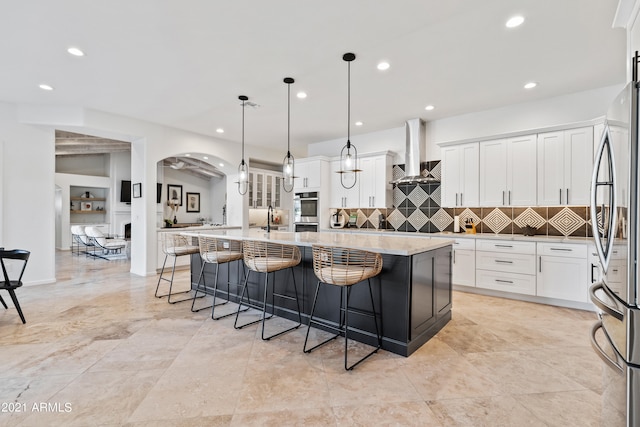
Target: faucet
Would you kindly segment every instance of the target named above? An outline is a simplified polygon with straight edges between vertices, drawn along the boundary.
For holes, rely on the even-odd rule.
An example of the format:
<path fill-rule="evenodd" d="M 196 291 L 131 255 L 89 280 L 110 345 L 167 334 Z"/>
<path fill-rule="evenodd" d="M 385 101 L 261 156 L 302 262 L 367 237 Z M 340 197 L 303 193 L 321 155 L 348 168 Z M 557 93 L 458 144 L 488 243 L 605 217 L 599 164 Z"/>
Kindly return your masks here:
<path fill-rule="evenodd" d="M 270 205 L 268 206 L 267 215 L 267 230 L 266 228 L 267 233 L 270 233 L 270 223 L 272 222 L 273 218 L 273 209 L 272 205 Z"/>

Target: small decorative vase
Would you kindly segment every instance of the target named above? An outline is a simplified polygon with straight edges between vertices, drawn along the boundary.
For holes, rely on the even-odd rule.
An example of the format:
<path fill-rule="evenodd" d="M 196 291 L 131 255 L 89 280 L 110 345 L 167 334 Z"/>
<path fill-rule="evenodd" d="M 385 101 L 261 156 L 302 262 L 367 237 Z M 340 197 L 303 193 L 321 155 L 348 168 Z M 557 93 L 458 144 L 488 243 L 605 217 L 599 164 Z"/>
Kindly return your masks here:
<path fill-rule="evenodd" d="M 173 223 L 176 224 L 178 223 L 177 216 L 174 216 Z"/>

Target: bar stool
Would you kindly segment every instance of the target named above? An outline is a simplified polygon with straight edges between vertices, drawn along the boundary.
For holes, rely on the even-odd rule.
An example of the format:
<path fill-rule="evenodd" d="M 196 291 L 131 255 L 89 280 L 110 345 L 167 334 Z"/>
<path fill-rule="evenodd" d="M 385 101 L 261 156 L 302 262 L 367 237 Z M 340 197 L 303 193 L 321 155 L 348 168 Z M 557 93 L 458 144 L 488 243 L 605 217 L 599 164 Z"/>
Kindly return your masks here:
<path fill-rule="evenodd" d="M 185 293 L 189 293 L 191 289 L 184 291 L 172 293 L 172 288 L 175 272 L 177 258 L 181 256 L 189 256 L 193 254 L 198 254 L 200 251 L 198 246 L 190 244 L 189 239 L 176 233 L 165 232 L 161 235 L 163 252 L 165 253 L 165 257 L 155 293 L 156 298 L 161 298 L 167 296 L 170 304 L 191 300 L 192 297 L 171 301 L 171 296 L 175 294 Z M 173 265 L 170 279 L 164 278 L 163 276 L 168 257 L 173 257 Z M 162 280 L 169 282 L 169 292 L 166 294 L 159 295 L 158 292 Z M 203 295 L 197 298 L 203 298 L 206 295 Z"/>
<path fill-rule="evenodd" d="M 302 322 L 298 292 L 292 267 L 300 264 L 301 256 L 298 246 L 286 245 L 262 241 L 244 240 L 243 245 L 243 261 L 248 268 L 234 324 L 236 330 L 255 323 L 262 322 L 262 339 L 267 340 L 283 334 L 301 326 Z M 238 326 L 238 317 L 242 307 L 249 277 L 251 271 L 265 273 L 264 300 L 260 306 L 251 303 L 248 293 L 246 306 L 262 310 L 262 316 L 257 320 Z M 272 318 L 275 311 L 275 296 L 285 299 L 296 301 L 298 317 L 298 323 L 289 328 L 269 336 L 265 337 L 265 320 Z M 291 271 L 295 296 L 275 292 L 275 272 L 289 268 Z M 271 304 L 272 310 L 270 315 L 266 318 L 268 294 L 269 273 L 273 273 L 271 297 Z"/>
<path fill-rule="evenodd" d="M 361 250 L 336 247 L 317 246 L 312 246 L 314 272 L 319 280 L 316 289 L 309 321 L 309 325 L 306 335 L 303 350 L 307 354 L 344 333 L 345 338 L 344 363 L 345 370 L 350 370 L 375 353 L 381 348 L 382 338 L 377 320 L 370 278 L 379 274 L 382 268 L 382 256 L 378 253 Z M 350 366 L 348 364 L 348 316 L 350 312 L 374 318 L 378 346 L 372 351 Z M 338 327 L 313 318 L 321 284 L 327 284 L 341 287 L 340 308 L 340 319 Z M 352 286 L 366 279 L 368 283 L 372 311 L 361 310 L 349 306 L 349 300 Z M 312 323 L 337 331 L 337 334 L 307 350 L 307 344 Z"/>
<path fill-rule="evenodd" d="M 230 299 L 230 262 L 243 259 L 242 244 L 240 241 L 230 240 L 207 236 L 199 236 L 199 249 L 202 261 L 202 265 L 192 303 L 192 312 L 197 312 L 207 308 L 211 308 L 211 319 L 216 320 L 235 314 L 234 312 L 215 317 L 215 307 L 226 304 Z M 213 301 L 211 306 L 194 309 L 195 303 L 200 287 L 201 280 L 203 284 L 203 292 L 206 293 L 206 282 L 204 274 L 204 269 L 207 264 L 215 264 L 216 267 L 213 291 Z M 218 285 L 218 277 L 220 264 L 227 264 L 228 268 L 227 287 L 227 297 L 226 301 L 216 304 L 216 300 Z"/>

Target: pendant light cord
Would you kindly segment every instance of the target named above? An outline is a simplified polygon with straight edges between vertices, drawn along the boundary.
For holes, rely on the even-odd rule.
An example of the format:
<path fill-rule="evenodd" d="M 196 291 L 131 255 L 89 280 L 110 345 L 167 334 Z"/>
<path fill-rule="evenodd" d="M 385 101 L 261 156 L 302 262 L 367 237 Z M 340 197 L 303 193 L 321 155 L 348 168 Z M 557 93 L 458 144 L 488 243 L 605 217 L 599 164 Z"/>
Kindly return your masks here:
<path fill-rule="evenodd" d="M 290 157 L 290 90 L 291 84 L 287 82 L 288 94 L 288 122 L 287 120 L 288 125 L 287 140 L 287 157 Z"/>
<path fill-rule="evenodd" d="M 244 164 L 244 142 L 245 136 L 244 137 L 245 118 L 245 102 L 243 99 L 242 104 L 242 161 Z"/>
<path fill-rule="evenodd" d="M 348 65 L 348 112 L 347 116 L 348 118 L 347 135 L 348 133 L 347 142 L 348 148 L 350 148 L 350 64 L 351 62 L 349 60 Z"/>

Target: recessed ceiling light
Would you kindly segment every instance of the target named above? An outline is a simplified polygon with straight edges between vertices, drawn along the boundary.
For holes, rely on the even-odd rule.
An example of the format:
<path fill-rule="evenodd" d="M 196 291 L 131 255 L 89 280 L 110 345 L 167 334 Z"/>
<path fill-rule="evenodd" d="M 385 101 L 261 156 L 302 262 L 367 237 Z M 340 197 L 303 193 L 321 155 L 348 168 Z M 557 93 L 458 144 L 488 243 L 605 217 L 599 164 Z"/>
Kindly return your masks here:
<path fill-rule="evenodd" d="M 217 128 L 216 131 L 218 133 L 224 133 L 224 129 L 222 128 Z"/>
<path fill-rule="evenodd" d="M 524 17 L 518 15 L 510 18 L 506 23 L 506 27 L 510 28 L 514 28 L 520 25 L 524 22 Z"/>
<path fill-rule="evenodd" d="M 357 121 L 356 123 L 355 121 L 355 126 L 362 126 L 363 124 L 363 122 L 361 121 Z"/>
<path fill-rule="evenodd" d="M 42 90 L 51 91 L 55 89 L 51 86 L 47 84 L 40 84 L 39 86 Z"/>
<path fill-rule="evenodd" d="M 427 105 L 425 108 L 425 110 L 430 111 L 434 109 L 435 107 L 432 105 Z"/>
<path fill-rule="evenodd" d="M 83 51 L 78 48 L 74 47 L 71 47 L 67 49 L 67 51 L 68 53 L 75 56 L 79 56 L 80 57 L 85 55 Z"/>
<path fill-rule="evenodd" d="M 297 98 L 301 99 L 305 99 L 307 97 L 307 93 L 302 91 L 301 91 L 296 94 Z"/>
<path fill-rule="evenodd" d="M 526 89 L 531 89 L 536 87 L 537 85 L 537 83 L 535 82 L 529 82 L 524 85 L 525 90 Z"/>
<path fill-rule="evenodd" d="M 207 156 L 203 156 L 204 161 L 205 160 L 208 160 L 208 157 Z"/>
<path fill-rule="evenodd" d="M 221 167 L 224 167 L 224 163 L 219 163 L 220 168 Z"/>
<path fill-rule="evenodd" d="M 379 70 L 383 71 L 389 69 L 390 65 L 388 62 L 383 62 L 385 61 L 378 63 L 377 68 Z"/>
<path fill-rule="evenodd" d="M 192 155 L 188 153 L 184 155 L 187 157 L 190 157 Z"/>

